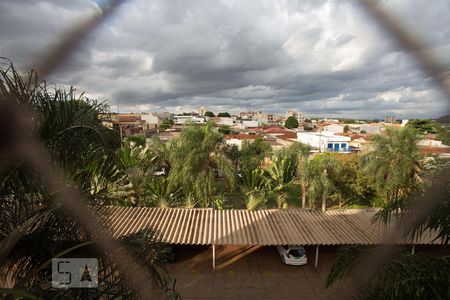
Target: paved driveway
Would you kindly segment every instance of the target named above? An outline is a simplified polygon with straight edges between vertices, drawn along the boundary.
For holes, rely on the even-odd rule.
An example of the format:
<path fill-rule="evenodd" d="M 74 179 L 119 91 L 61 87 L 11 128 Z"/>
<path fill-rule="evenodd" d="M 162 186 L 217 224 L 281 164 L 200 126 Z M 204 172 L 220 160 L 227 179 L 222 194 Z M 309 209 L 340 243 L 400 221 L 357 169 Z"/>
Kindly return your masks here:
<path fill-rule="evenodd" d="M 330 291 L 324 291 L 324 282 L 336 253 L 336 249 L 332 247 L 321 247 L 319 255 L 319 268 L 314 268 L 315 247 L 306 247 L 309 263 L 304 266 L 291 266 L 283 265 L 275 247 L 261 247 L 257 248 L 230 246 L 222 247 L 216 250 L 216 269 L 212 270 L 212 252 L 210 247 L 190 246 L 178 246 L 176 250 L 177 254 L 177 262 L 169 269 L 178 282 L 176 286 L 183 299 L 326 299 L 331 298 Z"/>

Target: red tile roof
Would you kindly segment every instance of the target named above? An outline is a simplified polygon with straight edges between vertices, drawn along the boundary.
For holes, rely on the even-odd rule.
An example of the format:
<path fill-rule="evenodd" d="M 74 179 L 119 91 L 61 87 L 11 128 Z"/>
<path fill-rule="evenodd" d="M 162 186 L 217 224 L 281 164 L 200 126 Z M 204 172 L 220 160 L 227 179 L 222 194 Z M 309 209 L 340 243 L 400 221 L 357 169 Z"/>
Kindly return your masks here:
<path fill-rule="evenodd" d="M 297 133 L 295 132 L 293 132 L 289 131 L 291 132 L 286 132 L 286 133 L 280 136 L 276 136 L 279 138 L 284 139 L 296 139 L 297 137 Z"/>
<path fill-rule="evenodd" d="M 258 138 L 262 138 L 262 136 L 258 134 L 236 134 L 232 135 L 225 135 L 224 139 L 231 139 L 248 140 L 253 140 Z"/>
<path fill-rule="evenodd" d="M 284 133 L 291 132 L 291 131 L 283 127 L 269 127 L 262 130 L 266 133 Z"/>
<path fill-rule="evenodd" d="M 446 153 L 450 153 L 450 147 L 427 147 L 419 146 L 420 151 L 424 154 L 431 154 Z"/>

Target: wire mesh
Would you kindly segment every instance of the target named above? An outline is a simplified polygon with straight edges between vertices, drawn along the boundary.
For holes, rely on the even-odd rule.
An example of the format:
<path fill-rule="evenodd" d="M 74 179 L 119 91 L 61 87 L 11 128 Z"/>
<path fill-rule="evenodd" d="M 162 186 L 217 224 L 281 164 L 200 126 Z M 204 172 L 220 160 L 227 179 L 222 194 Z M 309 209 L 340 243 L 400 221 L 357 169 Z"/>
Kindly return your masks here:
<path fill-rule="evenodd" d="M 65 210 L 80 222 L 95 236 L 99 237 L 96 241 L 96 245 L 103 251 L 111 254 L 114 261 L 129 280 L 129 286 L 145 299 L 160 298 L 161 294 L 149 285 L 145 269 L 133 261 L 125 250 L 117 251 L 120 247 L 120 243 L 112 238 L 107 227 L 88 208 L 84 203 L 82 194 L 74 188 L 66 188 L 66 179 L 57 165 L 53 163 L 49 153 L 41 142 L 35 137 L 25 144 L 20 136 L 27 132 L 32 115 L 25 107 L 12 104 L 17 102 L 9 100 L 10 106 L 1 108 L 5 118 L 1 118 L 2 136 L 3 137 L 1 150 L 6 150 L 28 160 L 31 164 L 42 176 L 53 191 L 59 191 L 55 200 L 63 206 Z M 400 46 L 414 58 L 420 68 L 435 80 L 436 84 L 444 93 L 448 101 L 450 101 L 450 84 L 449 73 L 438 60 L 426 51 L 427 46 L 418 36 L 396 19 L 393 14 L 387 11 L 375 0 L 362 0 L 357 2 L 387 34 L 393 36 Z M 33 67 L 44 79 L 53 73 L 66 62 L 72 52 L 82 45 L 83 40 L 109 16 L 117 10 L 121 1 L 113 0 L 106 3 L 102 8 L 103 14 L 91 16 L 77 25 L 44 57 L 39 60 Z M 352 283 L 346 287 L 345 292 L 343 288 L 336 287 L 337 295 L 343 297 L 356 294 L 358 290 L 368 284 L 370 280 L 380 267 L 388 261 L 396 252 L 394 246 L 377 247 L 361 260 L 356 267 L 358 276 L 354 276 L 350 279 Z M 387 231 L 383 238 L 387 245 L 392 245 L 403 237 L 401 233 L 409 231 L 413 225 L 415 220 L 422 218 L 435 205 L 436 193 L 440 191 L 436 189 L 418 202 L 412 211 L 399 221 L 399 226 Z M 0 243 L 0 258 L 8 254 L 8 245 L 15 239 L 14 232 L 9 237 Z M 444 175 L 449 172 L 445 168 Z M 132 272 L 128 270 L 139 270 Z"/>

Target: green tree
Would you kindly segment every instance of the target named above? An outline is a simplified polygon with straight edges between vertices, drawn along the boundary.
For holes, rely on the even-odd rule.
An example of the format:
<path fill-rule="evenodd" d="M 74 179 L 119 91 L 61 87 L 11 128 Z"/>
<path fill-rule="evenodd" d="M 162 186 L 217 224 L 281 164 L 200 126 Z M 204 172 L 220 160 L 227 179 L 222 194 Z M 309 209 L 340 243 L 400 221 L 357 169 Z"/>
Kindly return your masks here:
<path fill-rule="evenodd" d="M 132 135 L 134 136 L 130 136 L 125 139 L 125 143 L 129 145 L 134 144 L 132 145 L 143 147 L 147 146 L 146 145 L 146 139 L 145 135 Z"/>
<path fill-rule="evenodd" d="M 432 120 L 428 119 L 414 119 L 408 121 L 407 126 L 415 129 L 421 134 L 431 133 L 433 134 L 437 133 L 439 128 L 440 128 L 440 124 Z"/>
<path fill-rule="evenodd" d="M 345 125 L 343 130 L 345 134 L 346 133 L 350 131 L 350 129 L 348 125 Z"/>
<path fill-rule="evenodd" d="M 363 171 L 360 157 L 355 154 L 350 154 L 346 155 L 339 155 L 338 158 L 341 162 L 342 167 L 341 171 L 336 179 L 336 184 L 339 191 L 338 197 L 340 208 L 344 205 L 378 206 L 380 205 L 378 195 L 372 183 L 372 179 Z"/>
<path fill-rule="evenodd" d="M 283 206 L 287 198 L 286 189 L 288 185 L 292 184 L 296 177 L 297 162 L 290 157 L 286 156 L 279 155 L 272 157 L 272 162 L 266 171 L 267 173 L 267 183 L 266 185 L 268 188 L 274 195 L 279 209 L 283 208 Z"/>
<path fill-rule="evenodd" d="M 364 287 L 356 291 L 359 299 L 447 299 L 450 292 L 448 281 L 450 277 L 450 256 L 446 254 L 439 256 L 424 254 L 411 255 L 398 249 L 389 259 L 379 264 L 378 268 Z M 441 242 L 443 246 L 448 246 L 450 239 L 450 190 L 450 178 L 447 174 L 450 170 L 447 166 L 436 173 L 424 193 L 410 195 L 409 201 L 404 201 L 401 206 L 403 214 L 416 213 L 417 201 L 432 203 L 425 212 L 419 213 L 422 217 L 415 219 L 412 228 L 406 231 L 403 238 L 408 239 L 414 238 L 430 231 L 436 234 L 436 240 Z M 329 287 L 338 281 L 351 276 L 347 281 L 354 285 L 353 279 L 360 275 L 359 270 L 364 268 L 362 261 L 369 255 L 374 254 L 372 247 L 348 246 L 342 249 L 334 262 L 325 286 Z M 400 216 L 397 207 L 383 206 L 384 215 L 394 214 Z M 386 223 L 389 219 L 382 219 Z"/>
<path fill-rule="evenodd" d="M 363 157 L 363 166 L 365 172 L 371 179 L 375 187 L 383 199 L 385 205 L 398 205 L 407 198 L 408 194 L 422 187 L 422 170 L 420 161 L 421 157 L 419 150 L 417 146 L 418 136 L 413 129 L 407 127 L 402 129 L 398 129 L 388 128 L 385 134 L 374 136 L 373 140 L 374 150 Z"/>
<path fill-rule="evenodd" d="M 242 148 L 240 152 L 241 164 L 241 169 L 248 169 L 253 170 L 260 167 L 265 157 L 269 155 L 272 150 L 270 144 L 261 138 L 257 138 L 252 142 L 245 140 L 243 141 Z"/>
<path fill-rule="evenodd" d="M 191 193 L 199 200 L 202 207 L 207 207 L 211 205 L 216 192 L 215 183 L 216 170 L 220 170 L 221 173 L 225 178 L 230 189 L 233 189 L 235 178 L 235 169 L 232 161 L 225 155 L 222 135 L 214 131 L 208 126 L 199 127 L 189 126 L 184 128 L 179 138 L 173 140 L 171 147 L 170 163 L 171 167 L 168 178 L 171 184 L 181 188 L 184 194 Z"/>
<path fill-rule="evenodd" d="M 167 119 L 163 120 L 161 124 L 160 123 L 159 128 L 163 130 L 173 127 L 174 123 L 174 121 L 172 120 Z"/>
<path fill-rule="evenodd" d="M 227 144 L 223 146 L 223 150 L 226 157 L 232 161 L 234 166 L 236 170 L 238 170 L 240 163 L 240 152 L 238 146 L 233 144 L 234 145 L 229 145 Z"/>
<path fill-rule="evenodd" d="M 239 184 L 241 191 L 246 195 L 253 194 L 251 193 L 256 193 L 264 189 L 266 183 L 266 179 L 264 175 L 264 171 L 262 169 L 256 168 L 258 169 L 249 170 L 251 169 L 245 169 L 241 170 Z"/>
<path fill-rule="evenodd" d="M 51 190 L 40 173 L 33 169 L 22 157 L 18 157 L 13 153 L 5 151 L 0 158 L 1 171 L 0 178 L 0 247 L 2 251 L 0 261 L 3 279 L 7 277 L 10 288 L 1 290 L 1 296 L 25 294 L 33 298 L 59 298 L 78 299 L 88 296 L 78 289 L 64 290 L 53 289 L 49 281 L 49 264 L 52 258 L 61 255 L 87 257 L 97 257 L 99 261 L 99 287 L 92 296 L 103 298 L 112 298 L 117 297 L 134 298 L 138 297 L 127 285 L 123 275 L 111 259 L 110 254 L 100 252 L 94 248 L 95 238 L 80 224 L 63 210 L 59 202 L 55 201 L 61 190 Z M 121 183 L 124 175 L 119 166 L 116 152 L 121 142 L 117 133 L 103 126 L 99 115 L 109 113 L 105 105 L 75 94 L 73 88 L 68 91 L 61 88 L 50 89 L 44 82 L 39 81 L 35 73 L 18 74 L 12 65 L 0 68 L 0 111 L 4 113 L 14 107 L 23 111 L 23 118 L 29 111 L 33 117 L 23 124 L 24 128 L 14 127 L 20 134 L 16 136 L 10 135 L 3 140 L 11 146 L 15 138 L 21 143 L 36 138 L 50 154 L 52 159 L 63 171 L 66 178 L 64 190 L 78 188 L 86 197 L 87 203 L 95 205 L 102 204 L 110 200 L 110 187 Z M 164 279 L 165 274 L 155 260 L 157 242 L 150 230 L 141 236 L 135 235 L 124 238 L 124 245 L 133 255 L 133 259 L 140 258 L 139 263 L 145 266 L 158 286 L 165 291 L 173 291 L 173 285 Z"/>
<path fill-rule="evenodd" d="M 297 150 L 298 155 L 297 158 L 298 161 L 297 166 L 297 175 L 300 183 L 301 191 L 301 208 L 305 208 L 307 203 L 309 184 L 310 186 L 313 171 L 310 162 L 310 148 L 306 145 L 298 143 Z"/>
<path fill-rule="evenodd" d="M 173 206 L 178 202 L 180 195 L 180 189 L 176 189 L 173 185 L 171 185 L 168 179 L 163 177 L 161 178 L 156 178 L 152 177 L 154 178 L 149 178 L 145 181 L 144 186 L 143 198 L 140 202 L 145 206 L 154 206 L 162 208 L 165 208 Z"/>
<path fill-rule="evenodd" d="M 427 119 L 415 119 L 411 120 L 407 123 L 407 127 L 414 128 L 418 133 L 423 134 L 431 133 L 432 134 L 437 134 L 437 139 L 441 141 L 446 145 L 450 145 L 450 127 L 442 124 L 436 121 Z"/>
<path fill-rule="evenodd" d="M 224 134 L 230 134 L 231 132 L 230 126 L 226 125 L 220 125 L 218 129 L 218 132 Z"/>
<path fill-rule="evenodd" d="M 221 117 L 231 117 L 231 115 L 227 112 L 221 112 L 216 116 Z"/>
<path fill-rule="evenodd" d="M 210 111 L 206 111 L 204 115 L 207 117 L 215 117 L 215 114 L 214 113 Z"/>
<path fill-rule="evenodd" d="M 285 122 L 284 127 L 289 128 L 287 129 L 297 128 L 299 127 L 299 123 L 297 119 L 295 117 L 291 116 L 290 117 L 289 116 Z"/>
<path fill-rule="evenodd" d="M 321 201 L 322 212 L 326 210 L 328 201 L 339 196 L 339 190 L 337 184 L 337 179 L 341 171 L 342 167 L 341 163 L 336 155 L 326 153 L 315 156 L 311 163 L 311 181 L 309 185 L 308 193 L 310 202 L 315 203 Z"/>

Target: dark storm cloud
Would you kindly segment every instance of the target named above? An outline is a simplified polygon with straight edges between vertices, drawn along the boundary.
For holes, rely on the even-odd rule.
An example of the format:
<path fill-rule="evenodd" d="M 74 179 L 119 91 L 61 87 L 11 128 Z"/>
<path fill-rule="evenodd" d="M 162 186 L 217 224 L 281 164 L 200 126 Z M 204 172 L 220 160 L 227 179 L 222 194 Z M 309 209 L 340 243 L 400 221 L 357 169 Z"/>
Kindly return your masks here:
<path fill-rule="evenodd" d="M 90 35 L 84 44 L 51 79 L 57 84 L 74 85 L 80 90 L 86 90 L 88 95 L 102 99 L 109 99 L 114 110 L 119 102 L 121 111 L 190 110 L 203 106 L 211 110 L 236 112 L 247 109 L 284 112 L 289 109 L 299 109 L 311 115 L 370 117 L 381 117 L 392 113 L 400 117 L 432 117 L 442 115 L 447 109 L 446 103 L 429 78 L 425 78 L 408 55 L 398 51 L 395 41 L 383 33 L 354 2 L 345 0 L 301 1 L 279 0 L 238 1 L 234 0 L 216 1 L 135 0 L 124 2 L 116 13 Z M 8 1 L 0 2 L 0 56 L 6 56 L 23 69 L 37 60 L 69 28 L 90 14 L 102 12 L 96 3 L 89 0 L 59 1 Z M 387 8 L 430 43 L 430 51 L 450 66 L 450 26 L 447 13 L 450 9 L 450 2 L 442 0 L 430 2 L 425 0 L 383 1 Z"/>

